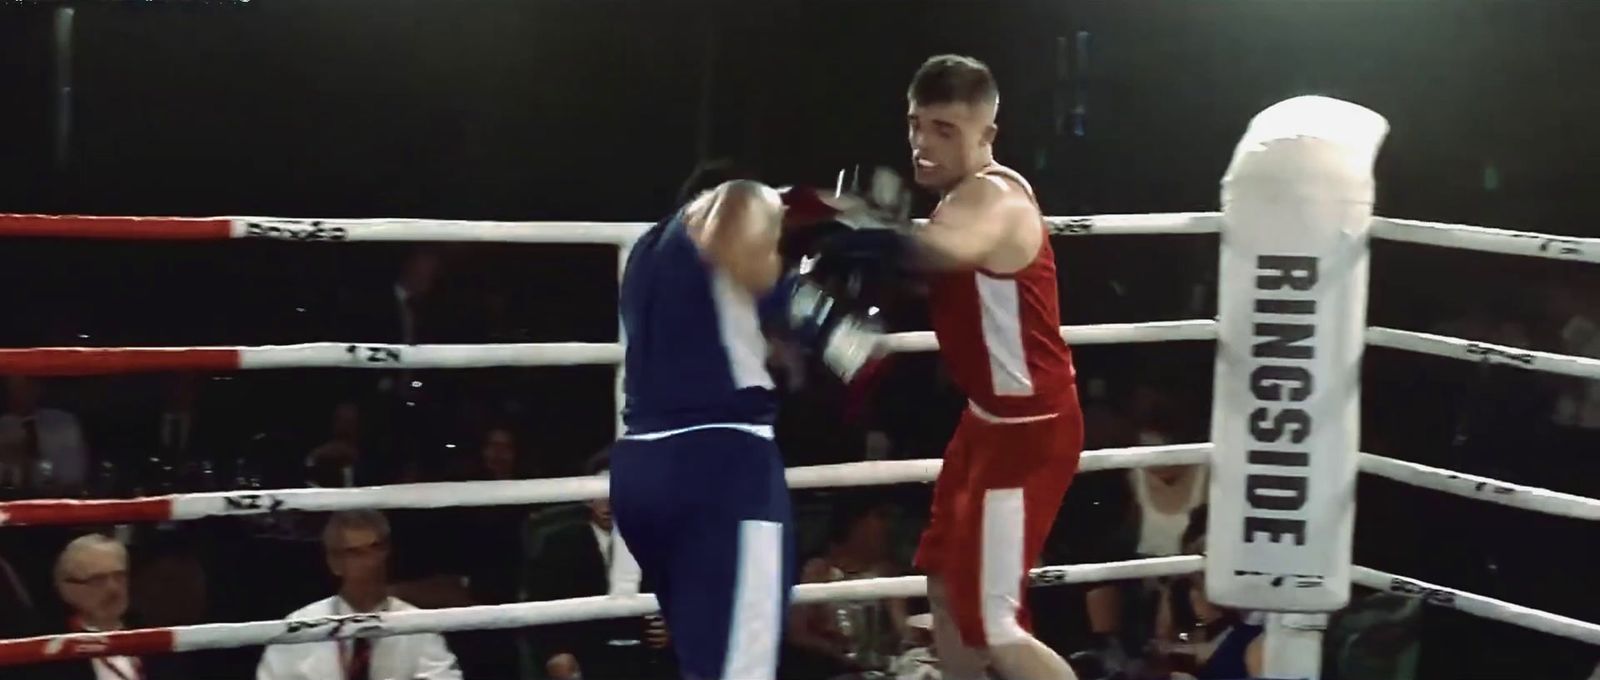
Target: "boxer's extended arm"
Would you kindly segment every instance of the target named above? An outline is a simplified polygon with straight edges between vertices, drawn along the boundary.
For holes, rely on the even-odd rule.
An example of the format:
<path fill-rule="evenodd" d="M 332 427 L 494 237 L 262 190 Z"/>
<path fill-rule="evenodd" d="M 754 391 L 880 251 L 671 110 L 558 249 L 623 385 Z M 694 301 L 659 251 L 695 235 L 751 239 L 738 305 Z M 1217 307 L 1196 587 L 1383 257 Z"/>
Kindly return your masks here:
<path fill-rule="evenodd" d="M 935 217 L 913 232 L 917 261 L 922 267 L 934 269 L 964 269 L 982 267 L 1002 244 L 1011 224 L 1011 191 L 999 178 L 979 177 L 964 182 L 955 188 L 940 206 Z"/>
<path fill-rule="evenodd" d="M 776 191 L 760 183 L 751 181 L 733 181 L 720 186 L 712 197 L 701 227 L 695 237 L 704 257 L 753 295 L 760 295 L 771 289 L 778 281 L 782 268 L 777 246 L 781 235 L 782 204 Z"/>

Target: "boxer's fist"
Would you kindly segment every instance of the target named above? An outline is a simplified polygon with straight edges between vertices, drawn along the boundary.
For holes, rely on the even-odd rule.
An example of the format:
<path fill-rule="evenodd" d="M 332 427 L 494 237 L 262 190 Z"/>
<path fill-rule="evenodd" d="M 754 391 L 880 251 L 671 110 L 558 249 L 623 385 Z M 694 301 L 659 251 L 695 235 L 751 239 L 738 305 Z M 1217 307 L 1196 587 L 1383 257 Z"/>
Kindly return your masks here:
<path fill-rule="evenodd" d="M 880 340 L 883 334 L 877 319 L 867 314 L 851 313 L 838 299 L 814 283 L 804 279 L 795 279 L 788 300 L 788 325 L 792 334 L 806 350 L 815 355 L 836 375 L 848 384 L 867 364 L 881 355 Z"/>
<path fill-rule="evenodd" d="M 845 229 L 831 233 L 820 239 L 813 253 L 800 267 L 801 273 L 826 288 L 845 298 L 857 309 L 881 306 L 901 292 L 912 288 L 918 276 L 914 263 L 913 245 L 908 236 L 896 230 L 884 229 Z"/>

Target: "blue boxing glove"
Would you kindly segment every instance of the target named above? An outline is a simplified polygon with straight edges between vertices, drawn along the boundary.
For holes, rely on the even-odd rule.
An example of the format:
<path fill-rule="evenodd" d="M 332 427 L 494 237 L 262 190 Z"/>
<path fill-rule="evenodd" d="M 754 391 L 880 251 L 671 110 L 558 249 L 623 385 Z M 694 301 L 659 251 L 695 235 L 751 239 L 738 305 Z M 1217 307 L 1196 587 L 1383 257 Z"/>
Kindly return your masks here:
<path fill-rule="evenodd" d="M 804 276 L 789 275 L 759 303 L 762 318 L 783 327 L 787 335 L 808 353 L 819 358 L 828 369 L 847 383 L 854 379 L 862 368 L 880 356 L 881 327 L 872 316 L 853 313 L 838 299 Z"/>

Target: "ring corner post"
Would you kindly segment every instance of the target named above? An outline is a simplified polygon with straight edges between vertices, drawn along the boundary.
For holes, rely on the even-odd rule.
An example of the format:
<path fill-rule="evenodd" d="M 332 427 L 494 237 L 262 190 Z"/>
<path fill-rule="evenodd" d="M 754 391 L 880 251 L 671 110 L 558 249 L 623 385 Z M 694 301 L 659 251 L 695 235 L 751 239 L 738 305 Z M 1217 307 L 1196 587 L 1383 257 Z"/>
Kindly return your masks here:
<path fill-rule="evenodd" d="M 1351 582 L 1355 480 L 1358 465 L 1360 368 L 1365 344 L 1369 235 L 1375 192 L 1374 163 L 1389 125 L 1381 115 L 1352 103 L 1312 95 L 1285 100 L 1263 110 L 1251 120 L 1222 181 L 1223 235 L 1219 257 L 1218 330 L 1212 421 L 1213 450 L 1205 566 L 1207 598 L 1232 609 L 1267 612 L 1263 677 L 1279 680 L 1316 678 L 1320 676 L 1321 638 L 1327 614 L 1347 605 Z"/>

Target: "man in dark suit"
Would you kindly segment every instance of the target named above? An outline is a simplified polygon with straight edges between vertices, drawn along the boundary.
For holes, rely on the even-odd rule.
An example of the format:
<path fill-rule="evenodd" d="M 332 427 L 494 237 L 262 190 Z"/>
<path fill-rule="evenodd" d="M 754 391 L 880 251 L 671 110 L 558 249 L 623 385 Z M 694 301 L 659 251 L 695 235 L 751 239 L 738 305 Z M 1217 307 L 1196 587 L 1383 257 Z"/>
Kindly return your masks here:
<path fill-rule="evenodd" d="M 441 260 L 439 253 L 426 246 L 409 250 L 394 276 L 377 285 L 362 284 L 345 292 L 331 335 L 342 341 L 407 345 L 482 341 L 483 335 L 461 310 L 468 306 L 463 300 L 450 299 L 439 291 Z M 403 481 L 414 481 L 440 466 L 441 433 L 449 431 L 450 410 L 459 402 L 464 377 L 443 372 L 420 372 L 404 369 L 372 372 L 353 372 L 338 378 L 344 391 L 358 396 L 363 415 L 376 432 L 384 433 L 389 460 L 413 473 Z M 365 361 L 384 360 L 382 355 L 357 358 Z"/>
<path fill-rule="evenodd" d="M 0 638 L 19 638 L 33 635 L 37 621 L 31 594 L 16 570 L 4 557 L 0 555 Z"/>
<path fill-rule="evenodd" d="M 580 677 L 584 680 L 633 680 L 677 678 L 675 665 L 670 657 L 668 632 L 659 616 L 587 621 L 536 629 L 534 650 L 551 680 L 567 680 Z M 640 592 L 639 569 L 614 529 L 608 498 L 589 501 L 589 521 L 556 531 L 548 537 L 534 569 L 529 599 L 546 600 Z M 591 474 L 606 475 L 610 462 L 604 452 L 591 460 L 587 467 Z"/>

